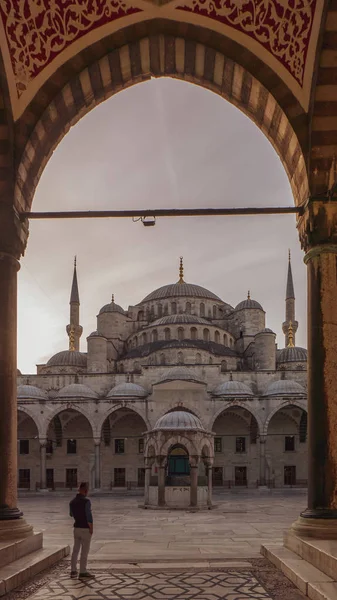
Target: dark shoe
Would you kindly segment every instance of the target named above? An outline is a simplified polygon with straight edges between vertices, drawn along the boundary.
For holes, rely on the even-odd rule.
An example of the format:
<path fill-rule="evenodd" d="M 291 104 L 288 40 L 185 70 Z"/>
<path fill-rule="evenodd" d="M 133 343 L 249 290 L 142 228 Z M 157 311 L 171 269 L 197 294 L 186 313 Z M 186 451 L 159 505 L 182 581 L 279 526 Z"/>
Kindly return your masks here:
<path fill-rule="evenodd" d="M 77 578 L 77 571 L 71 571 L 70 576 L 72 579 L 75 578 Z"/>
<path fill-rule="evenodd" d="M 95 575 L 88 572 L 84 572 L 86 573 L 80 573 L 79 575 L 79 579 L 94 579 L 95 577 Z"/>

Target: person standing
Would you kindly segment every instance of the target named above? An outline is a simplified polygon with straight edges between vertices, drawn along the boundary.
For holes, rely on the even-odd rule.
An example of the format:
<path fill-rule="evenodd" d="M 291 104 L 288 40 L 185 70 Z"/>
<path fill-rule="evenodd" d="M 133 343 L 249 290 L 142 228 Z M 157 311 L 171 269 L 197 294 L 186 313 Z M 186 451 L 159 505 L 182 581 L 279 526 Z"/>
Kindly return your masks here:
<path fill-rule="evenodd" d="M 79 579 L 93 579 L 95 576 L 87 571 L 87 562 L 93 530 L 93 520 L 90 501 L 87 497 L 88 493 L 88 483 L 82 482 L 79 487 L 78 493 L 69 505 L 70 509 L 70 516 L 74 518 L 74 544 L 71 559 L 71 578 L 77 578 L 77 562 L 79 553 L 81 550 L 80 559 L 80 566 Z"/>

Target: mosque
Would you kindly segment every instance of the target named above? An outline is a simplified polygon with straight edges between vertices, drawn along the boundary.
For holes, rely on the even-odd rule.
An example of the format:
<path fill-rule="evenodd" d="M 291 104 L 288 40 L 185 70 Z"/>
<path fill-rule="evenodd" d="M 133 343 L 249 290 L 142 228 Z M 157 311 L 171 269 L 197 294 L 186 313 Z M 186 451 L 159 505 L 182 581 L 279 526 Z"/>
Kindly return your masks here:
<path fill-rule="evenodd" d="M 233 307 L 204 287 L 185 282 L 182 258 L 180 264 L 178 281 L 154 290 L 138 303 L 125 310 L 112 299 L 99 310 L 96 329 L 87 338 L 87 352 L 80 351 L 80 301 L 75 260 L 70 300 L 69 348 L 51 357 L 46 364 L 37 365 L 37 374 L 18 374 L 18 488 L 34 490 L 58 490 L 75 488 L 80 480 L 88 480 L 92 489 L 101 490 L 144 488 L 145 505 L 175 505 L 179 488 L 185 498 L 178 500 L 187 506 L 211 505 L 212 487 L 274 487 L 307 486 L 307 402 L 306 385 L 307 351 L 294 343 L 298 324 L 295 315 L 295 298 L 290 256 L 289 256 L 283 329 L 286 347 L 277 349 L 275 332 L 265 327 L 266 315 L 262 305 L 249 296 Z"/>

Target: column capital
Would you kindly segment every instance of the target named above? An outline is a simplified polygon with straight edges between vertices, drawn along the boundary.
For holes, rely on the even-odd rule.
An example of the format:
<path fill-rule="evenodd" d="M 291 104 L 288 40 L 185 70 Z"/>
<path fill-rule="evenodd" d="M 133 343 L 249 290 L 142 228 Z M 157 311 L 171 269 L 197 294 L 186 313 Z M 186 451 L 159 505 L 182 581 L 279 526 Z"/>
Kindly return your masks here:
<path fill-rule="evenodd" d="M 337 198 L 334 197 L 330 199 L 324 197 L 320 198 L 313 198 L 309 199 L 304 209 L 303 215 L 298 218 L 297 225 L 302 249 L 307 253 L 316 248 L 317 248 L 317 254 L 321 253 L 323 248 L 327 248 L 324 252 L 331 252 L 331 248 L 337 247 Z"/>
<path fill-rule="evenodd" d="M 101 439 L 99 438 L 95 438 L 94 441 L 94 445 L 96 446 L 100 446 L 101 444 Z"/>
<path fill-rule="evenodd" d="M 0 201 L 0 253 L 5 256 L 12 256 L 13 258 L 18 259 L 24 254 L 28 238 L 28 222 L 24 223 L 20 221 L 19 215 L 13 205 L 5 201 Z"/>

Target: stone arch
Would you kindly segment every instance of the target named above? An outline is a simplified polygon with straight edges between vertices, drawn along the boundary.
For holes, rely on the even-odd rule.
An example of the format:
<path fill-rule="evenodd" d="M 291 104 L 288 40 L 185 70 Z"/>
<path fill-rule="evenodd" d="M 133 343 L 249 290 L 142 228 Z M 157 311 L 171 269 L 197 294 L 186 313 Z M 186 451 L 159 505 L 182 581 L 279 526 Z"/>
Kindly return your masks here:
<path fill-rule="evenodd" d="M 103 426 L 106 420 L 110 415 L 119 410 L 123 408 L 126 408 L 139 416 L 144 422 L 145 427 L 144 434 L 146 430 L 151 430 L 151 426 L 147 418 L 143 412 L 137 408 L 133 406 L 125 406 L 120 405 L 116 406 L 111 406 L 104 414 L 100 415 L 99 419 L 96 426 L 97 436 L 100 440 L 103 432 Z"/>
<path fill-rule="evenodd" d="M 179 445 L 185 447 L 190 457 L 193 456 L 198 455 L 198 451 L 192 440 L 191 440 L 181 432 L 177 432 L 169 437 L 163 444 L 159 449 L 159 454 L 162 456 L 168 456 L 170 450 L 172 446 Z"/>
<path fill-rule="evenodd" d="M 263 427 L 263 435 L 267 435 L 268 431 L 269 424 L 274 415 L 278 412 L 285 408 L 291 408 L 292 406 L 300 409 L 306 412 L 307 412 L 307 408 L 306 404 L 299 402 L 301 401 L 293 400 L 287 400 L 274 409 L 273 410 L 267 417 Z"/>
<path fill-rule="evenodd" d="M 212 417 L 210 423 L 210 429 L 212 430 L 215 422 L 218 417 L 224 412 L 229 409 L 237 407 L 238 408 L 244 409 L 254 417 L 257 423 L 258 427 L 258 435 L 262 435 L 263 429 L 263 424 L 259 415 L 252 408 L 247 406 L 246 402 L 234 401 L 229 401 L 224 403 L 224 404 Z"/>
<path fill-rule="evenodd" d="M 134 42 L 115 49 L 73 77 L 51 101 L 36 124 L 24 148 L 18 165 L 15 190 L 15 207 L 30 211 L 35 190 L 42 173 L 52 153 L 68 130 L 85 114 L 103 101 L 124 88 L 152 77 L 168 76 L 191 82 L 204 87 L 218 94 L 241 110 L 254 121 L 271 143 L 280 157 L 288 176 L 296 204 L 302 204 L 308 195 L 308 180 L 305 159 L 297 136 L 286 114 L 271 93 L 243 67 L 227 57 L 222 53 L 201 43 L 195 45 L 195 50 L 192 54 L 188 52 L 189 42 L 182 37 L 176 37 L 159 34 L 152 38 L 144 37 Z"/>
<path fill-rule="evenodd" d="M 60 406 L 56 408 L 50 413 L 48 415 L 45 419 L 43 425 L 43 437 L 47 438 L 48 429 L 52 422 L 55 416 L 59 416 L 63 412 L 69 410 L 77 412 L 86 418 L 89 423 L 91 427 L 93 438 L 97 437 L 97 427 L 90 415 L 87 411 L 78 405 L 74 406 L 68 404 L 65 406 Z"/>
<path fill-rule="evenodd" d="M 29 410 L 29 407 L 23 406 L 25 407 L 19 406 L 17 408 L 18 412 L 20 412 L 30 418 L 33 422 L 36 428 L 39 439 L 43 439 L 43 429 L 40 422 L 39 421 L 34 414 L 33 411 Z"/>

